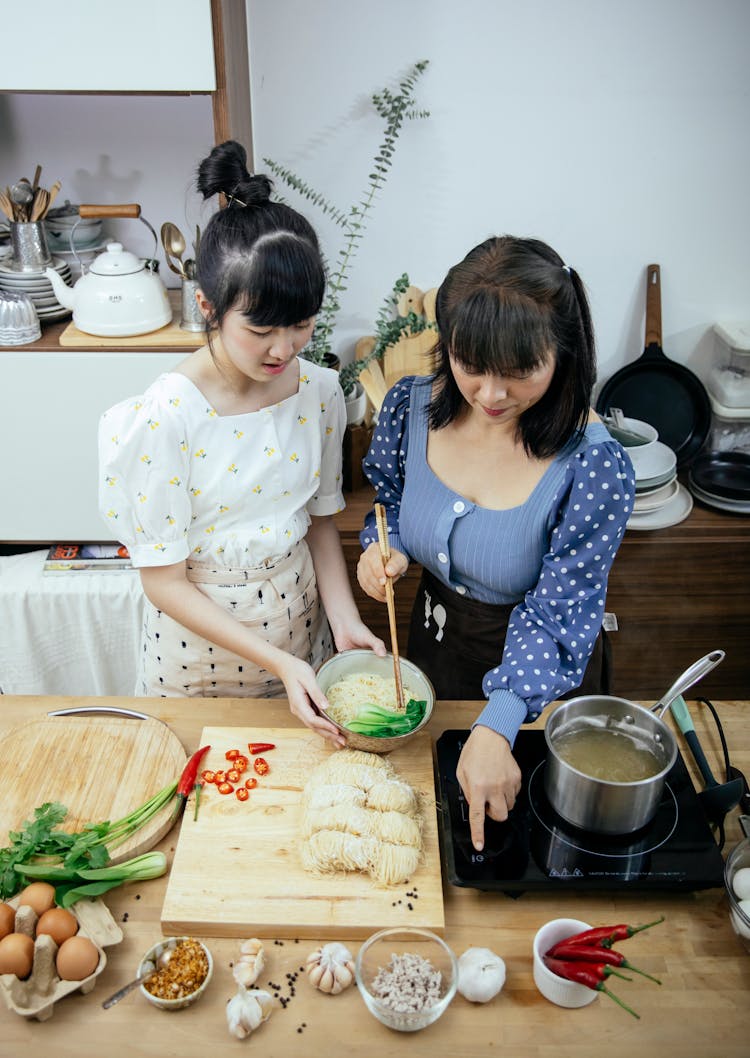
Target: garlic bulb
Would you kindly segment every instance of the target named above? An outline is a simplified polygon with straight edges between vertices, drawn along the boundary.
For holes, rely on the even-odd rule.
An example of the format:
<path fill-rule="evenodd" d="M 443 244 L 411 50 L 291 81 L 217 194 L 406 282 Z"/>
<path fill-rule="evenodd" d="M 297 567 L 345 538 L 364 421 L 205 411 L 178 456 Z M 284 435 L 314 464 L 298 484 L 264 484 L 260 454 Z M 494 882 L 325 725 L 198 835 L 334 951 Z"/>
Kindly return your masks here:
<path fill-rule="evenodd" d="M 240 957 L 233 967 L 233 976 L 238 985 L 247 988 L 254 984 L 265 967 L 265 952 L 262 942 L 256 937 L 243 942 L 240 949 Z"/>
<path fill-rule="evenodd" d="M 468 1001 L 482 1003 L 487 1002 L 500 992 L 504 985 L 506 977 L 506 970 L 504 960 L 487 948 L 470 947 L 458 959 L 458 990 Z"/>
<path fill-rule="evenodd" d="M 247 989 L 240 987 L 237 993 L 228 1003 L 226 1007 L 226 1015 L 229 1032 L 238 1039 L 244 1039 L 270 1017 L 273 1007 L 273 998 L 267 991 L 261 990 Z"/>
<path fill-rule="evenodd" d="M 351 985 L 354 979 L 354 963 L 352 954 L 343 944 L 336 942 L 331 942 L 312 952 L 307 959 L 306 970 L 311 983 L 322 992 L 330 994 L 338 994 Z"/>

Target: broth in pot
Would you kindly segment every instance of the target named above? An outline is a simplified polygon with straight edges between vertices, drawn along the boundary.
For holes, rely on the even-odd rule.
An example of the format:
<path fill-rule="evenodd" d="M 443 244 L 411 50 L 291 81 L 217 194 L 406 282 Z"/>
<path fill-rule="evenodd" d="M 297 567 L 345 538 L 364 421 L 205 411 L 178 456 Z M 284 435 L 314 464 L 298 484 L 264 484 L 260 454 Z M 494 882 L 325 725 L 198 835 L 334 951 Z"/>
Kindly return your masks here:
<path fill-rule="evenodd" d="M 590 777 L 608 782 L 627 783 L 642 781 L 659 773 L 664 767 L 663 761 L 642 742 L 621 731 L 587 725 L 560 732 L 553 740 L 554 749 L 560 759 L 576 770 Z"/>

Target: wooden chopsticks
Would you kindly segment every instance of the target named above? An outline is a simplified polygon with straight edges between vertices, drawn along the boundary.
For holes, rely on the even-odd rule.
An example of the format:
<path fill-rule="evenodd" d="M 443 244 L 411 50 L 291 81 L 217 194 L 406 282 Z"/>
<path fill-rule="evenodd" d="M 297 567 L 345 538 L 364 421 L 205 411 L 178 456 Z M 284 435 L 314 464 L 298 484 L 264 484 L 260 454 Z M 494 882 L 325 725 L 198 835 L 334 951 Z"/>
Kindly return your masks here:
<path fill-rule="evenodd" d="M 386 576 L 385 590 L 391 637 L 391 651 L 393 656 L 396 693 L 398 711 L 402 713 L 405 711 L 404 695 L 401 675 L 400 660 L 398 645 L 393 583 L 391 577 Z M 385 509 L 381 504 L 377 503 L 374 506 L 379 544 L 384 568 L 390 557 Z"/>

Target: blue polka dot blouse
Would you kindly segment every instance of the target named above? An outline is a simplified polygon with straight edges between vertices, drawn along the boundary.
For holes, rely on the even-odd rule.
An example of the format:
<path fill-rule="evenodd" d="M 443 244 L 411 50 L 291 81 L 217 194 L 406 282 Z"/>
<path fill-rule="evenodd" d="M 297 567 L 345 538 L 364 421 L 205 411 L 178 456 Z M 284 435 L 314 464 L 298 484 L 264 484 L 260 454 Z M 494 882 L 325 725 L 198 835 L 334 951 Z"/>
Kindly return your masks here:
<path fill-rule="evenodd" d="M 400 380 L 385 397 L 364 464 L 365 472 L 387 512 L 389 544 L 423 566 L 459 595 L 493 604 L 517 603 L 511 615 L 504 647 L 498 643 L 498 665 L 486 673 L 481 688 L 488 702 L 476 721 L 503 734 L 512 745 L 522 722 L 535 720 L 546 705 L 580 684 L 603 619 L 608 575 L 632 509 L 635 492 L 634 472 L 628 456 L 600 422 L 589 423 L 582 437 L 573 440 L 559 453 L 524 504 L 504 511 L 481 508 L 444 485 L 427 464 L 427 415 L 432 379 L 408 377 Z M 372 511 L 359 538 L 363 547 L 378 539 Z"/>

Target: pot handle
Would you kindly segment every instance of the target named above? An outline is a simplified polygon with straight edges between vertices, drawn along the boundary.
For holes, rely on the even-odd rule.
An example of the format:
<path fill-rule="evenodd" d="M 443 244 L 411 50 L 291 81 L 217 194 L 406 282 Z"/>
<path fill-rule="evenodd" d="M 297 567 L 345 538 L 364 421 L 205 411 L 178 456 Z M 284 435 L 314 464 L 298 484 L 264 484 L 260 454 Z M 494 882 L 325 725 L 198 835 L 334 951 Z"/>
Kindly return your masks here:
<path fill-rule="evenodd" d="M 696 683 L 723 660 L 725 656 L 725 652 L 721 650 L 714 650 L 691 665 L 675 682 L 662 698 L 651 708 L 652 713 L 659 710 L 658 715 L 662 717 L 673 701 Z"/>
<path fill-rule="evenodd" d="M 106 218 L 116 217 L 134 219 L 139 219 L 150 231 L 154 240 L 154 248 L 151 259 L 155 259 L 158 245 L 158 238 L 156 232 L 152 226 L 141 214 L 140 204 L 136 203 L 126 204 L 82 204 L 78 207 L 79 219 L 73 226 L 70 233 L 70 246 L 82 275 L 85 274 L 85 268 L 78 257 L 74 243 L 74 232 L 82 219 L 99 217 Z"/>

